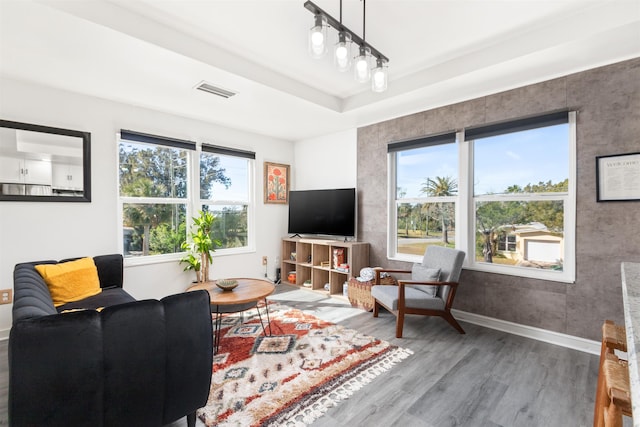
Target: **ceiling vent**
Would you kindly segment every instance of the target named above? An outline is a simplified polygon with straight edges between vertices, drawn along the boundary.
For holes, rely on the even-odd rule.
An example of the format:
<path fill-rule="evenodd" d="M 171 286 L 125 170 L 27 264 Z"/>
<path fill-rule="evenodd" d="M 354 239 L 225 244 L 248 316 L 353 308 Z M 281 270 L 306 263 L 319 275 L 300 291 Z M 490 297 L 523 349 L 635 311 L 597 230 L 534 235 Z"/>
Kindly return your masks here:
<path fill-rule="evenodd" d="M 236 93 L 219 87 L 217 87 L 203 81 L 202 80 L 195 88 L 202 91 L 206 92 L 225 98 L 229 98 L 237 94 Z"/>

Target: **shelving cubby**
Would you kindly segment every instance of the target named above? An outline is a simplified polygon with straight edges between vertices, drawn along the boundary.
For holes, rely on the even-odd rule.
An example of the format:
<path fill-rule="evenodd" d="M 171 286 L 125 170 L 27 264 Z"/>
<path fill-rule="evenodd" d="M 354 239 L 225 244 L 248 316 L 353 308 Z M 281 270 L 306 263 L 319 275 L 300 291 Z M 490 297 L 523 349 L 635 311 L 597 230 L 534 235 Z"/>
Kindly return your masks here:
<path fill-rule="evenodd" d="M 282 259 L 281 267 L 282 281 L 293 285 L 304 286 L 305 281 L 311 281 L 310 289 L 333 295 L 343 295 L 343 284 L 353 277 L 357 276 L 362 268 L 367 267 L 369 263 L 369 244 L 364 242 L 347 242 L 341 241 L 305 238 L 282 238 Z M 342 252 L 342 263 L 349 266 L 348 271 L 337 270 L 338 265 L 335 265 L 334 252 Z M 289 273 L 296 271 L 296 277 L 295 284 L 289 281 Z M 329 292 L 325 290 L 325 283 L 329 283 Z"/>

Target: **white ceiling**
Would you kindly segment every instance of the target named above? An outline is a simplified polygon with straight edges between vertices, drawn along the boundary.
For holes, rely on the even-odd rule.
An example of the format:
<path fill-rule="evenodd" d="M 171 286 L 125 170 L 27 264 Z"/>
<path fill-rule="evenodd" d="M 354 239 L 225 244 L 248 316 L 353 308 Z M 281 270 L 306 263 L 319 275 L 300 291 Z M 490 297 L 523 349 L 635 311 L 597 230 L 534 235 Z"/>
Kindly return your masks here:
<path fill-rule="evenodd" d="M 304 0 L 0 0 L 0 75 L 154 109 L 292 141 L 315 137 L 572 73 L 573 72 L 640 56 L 640 0 L 370 0 L 366 5 L 366 40 L 389 58 L 389 90 L 382 94 L 371 93 L 369 86 L 354 82 L 351 73 L 340 73 L 333 68 L 330 57 L 316 61 L 307 55 L 307 33 L 314 16 L 303 7 Z M 362 37 L 362 0 L 343 0 L 343 23 Z M 202 80 L 238 93 L 228 100 L 192 89 Z M 314 0 L 318 6 L 339 19 L 339 0 Z"/>

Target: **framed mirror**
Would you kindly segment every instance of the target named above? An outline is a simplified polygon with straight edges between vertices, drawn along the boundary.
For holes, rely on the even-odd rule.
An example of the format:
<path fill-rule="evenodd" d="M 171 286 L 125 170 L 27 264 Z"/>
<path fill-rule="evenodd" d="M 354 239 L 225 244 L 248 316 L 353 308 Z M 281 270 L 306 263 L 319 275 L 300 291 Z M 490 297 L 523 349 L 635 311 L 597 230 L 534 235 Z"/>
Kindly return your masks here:
<path fill-rule="evenodd" d="M 0 201 L 44 201 L 67 202 L 91 202 L 90 133 L 85 132 L 4 120 L 0 120 Z"/>

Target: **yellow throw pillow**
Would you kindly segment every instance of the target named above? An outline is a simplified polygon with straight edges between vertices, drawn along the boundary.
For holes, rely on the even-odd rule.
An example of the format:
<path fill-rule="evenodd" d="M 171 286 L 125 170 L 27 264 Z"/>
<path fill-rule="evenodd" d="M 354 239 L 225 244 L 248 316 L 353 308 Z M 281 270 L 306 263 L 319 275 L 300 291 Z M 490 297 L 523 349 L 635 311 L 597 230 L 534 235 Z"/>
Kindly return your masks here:
<path fill-rule="evenodd" d="M 96 266 L 92 258 L 81 258 L 83 259 L 56 264 L 48 264 L 36 265 L 35 268 L 43 278 L 48 287 L 52 297 L 55 307 L 71 302 L 80 300 L 97 294 L 101 292 L 100 284 Z"/>

